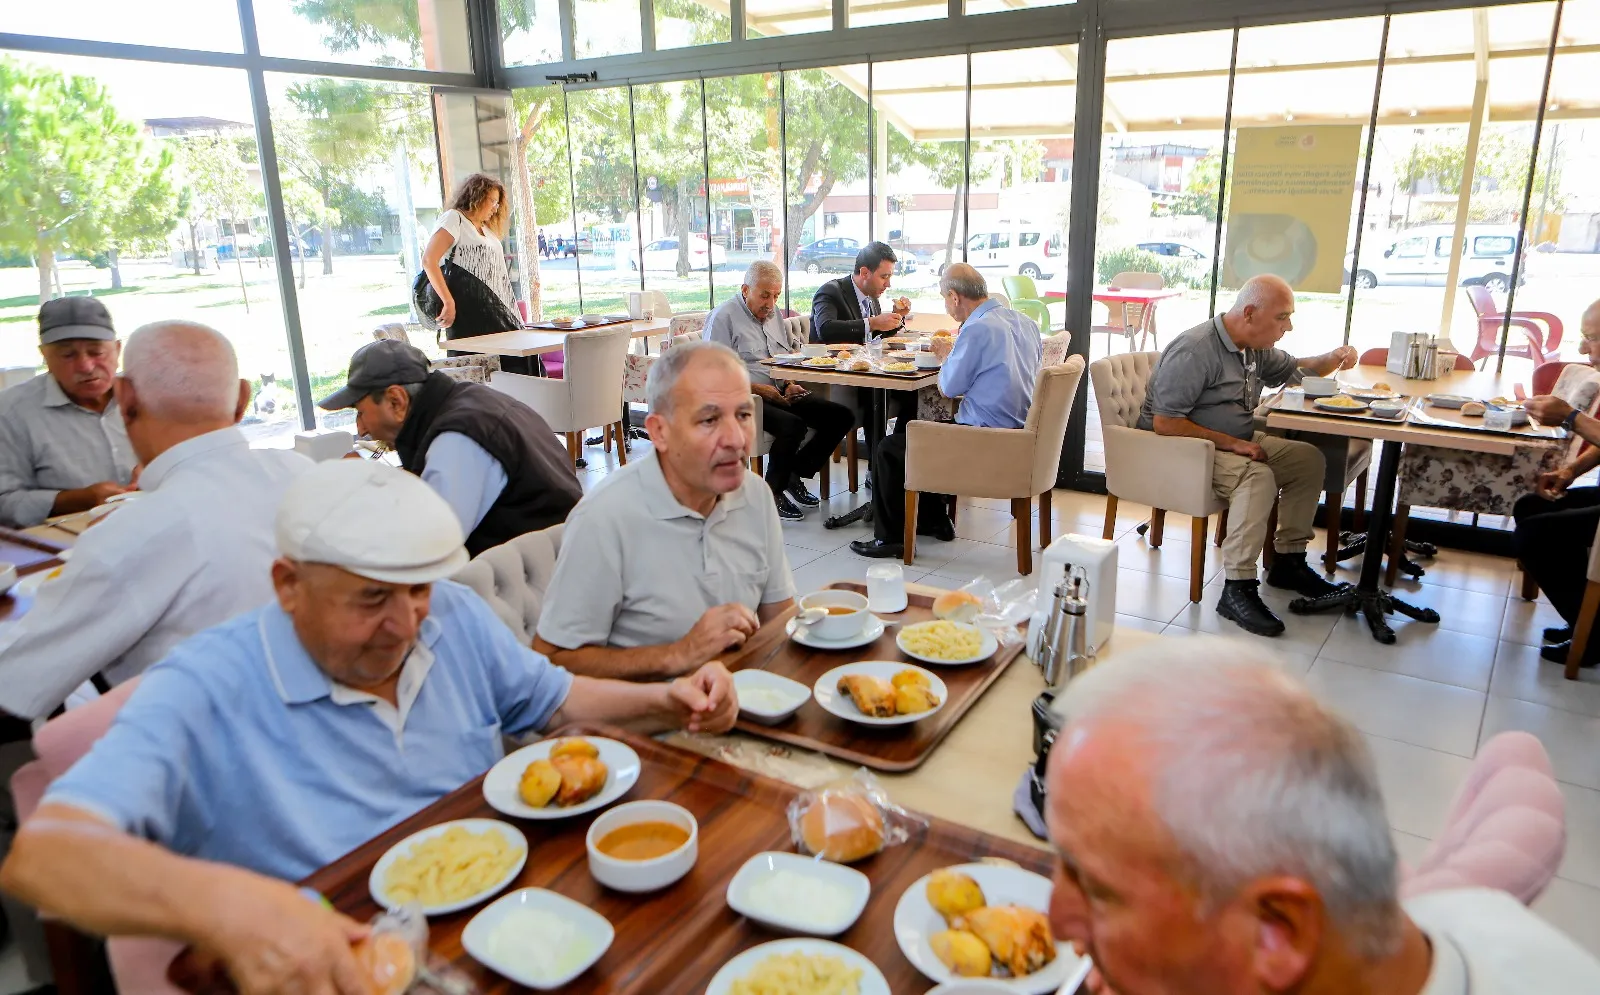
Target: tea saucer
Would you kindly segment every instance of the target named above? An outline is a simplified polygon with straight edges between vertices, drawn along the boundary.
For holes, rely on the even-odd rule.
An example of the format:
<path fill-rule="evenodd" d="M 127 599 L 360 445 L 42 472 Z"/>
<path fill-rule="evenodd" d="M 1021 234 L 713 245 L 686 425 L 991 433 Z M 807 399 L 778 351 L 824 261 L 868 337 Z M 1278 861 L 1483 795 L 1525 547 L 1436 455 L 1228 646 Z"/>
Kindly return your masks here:
<path fill-rule="evenodd" d="M 849 638 L 837 640 L 825 640 L 810 634 L 809 628 L 797 633 L 798 625 L 795 619 L 790 619 L 785 628 L 786 634 L 800 644 L 814 649 L 835 650 L 858 648 L 872 643 L 882 636 L 886 628 L 883 621 L 871 616 L 860 632 Z"/>

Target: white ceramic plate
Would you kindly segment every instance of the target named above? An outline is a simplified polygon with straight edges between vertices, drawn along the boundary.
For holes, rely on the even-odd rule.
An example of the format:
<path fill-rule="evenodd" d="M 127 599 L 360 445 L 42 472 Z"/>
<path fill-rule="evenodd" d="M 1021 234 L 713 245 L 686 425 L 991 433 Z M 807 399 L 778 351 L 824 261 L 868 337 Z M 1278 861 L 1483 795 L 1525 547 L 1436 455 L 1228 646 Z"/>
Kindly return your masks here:
<path fill-rule="evenodd" d="M 1425 399 L 1428 404 L 1444 408 L 1457 409 L 1475 399 L 1469 396 L 1452 394 L 1429 394 Z"/>
<path fill-rule="evenodd" d="M 860 872 L 840 864 L 787 852 L 763 852 L 749 859 L 729 883 L 726 894 L 728 904 L 735 912 L 773 928 L 790 932 L 820 936 L 833 936 L 843 932 L 856 922 L 870 897 L 871 887 L 869 879 Z M 811 877 L 843 889 L 852 898 L 848 909 L 830 922 L 808 922 L 785 915 L 782 909 L 760 909 L 753 902 L 749 891 L 763 879 L 781 871 Z"/>
<path fill-rule="evenodd" d="M 773 941 L 753 947 L 728 961 L 713 978 L 706 990 L 706 995 L 728 995 L 735 981 L 752 972 L 760 962 L 773 955 L 797 952 L 830 956 L 862 971 L 858 988 L 860 995 L 890 995 L 890 989 L 884 976 L 872 961 L 852 949 L 830 941 L 815 939 L 789 939 Z"/>
<path fill-rule="evenodd" d="M 893 921 L 897 942 L 907 959 L 931 980 L 943 984 L 964 980 L 952 974 L 934 954 L 929 943 L 931 936 L 948 928 L 946 922 L 926 899 L 926 876 L 908 886 L 896 906 Z M 969 875 L 980 885 L 989 906 L 1016 905 L 1048 912 L 1052 886 L 1048 878 L 1013 866 L 975 863 L 947 868 Z M 1045 995 L 1061 990 L 1072 992 L 1091 967 L 1090 960 L 1076 956 L 1068 944 L 1057 943 L 1055 959 L 1038 972 L 1019 978 L 991 978 L 1005 985 L 1007 990 L 1025 995 Z"/>
<path fill-rule="evenodd" d="M 977 626 L 964 623 L 954 623 L 962 628 L 977 631 L 982 639 L 978 655 L 955 659 L 944 659 L 925 655 L 915 652 L 908 648 L 905 638 L 908 632 L 930 624 L 932 622 L 924 622 L 902 627 L 896 637 L 896 642 L 901 651 L 914 659 L 933 665 L 946 666 L 967 665 L 987 660 L 996 652 L 999 646 L 998 640 L 992 632 Z"/>
<path fill-rule="evenodd" d="M 813 696 L 821 707 L 837 717 L 860 724 L 874 726 L 891 726 L 908 724 L 933 716 L 948 703 L 948 691 L 946 685 L 937 675 L 911 664 L 887 661 L 866 661 L 837 667 L 824 673 L 813 686 Z M 938 698 L 938 705 L 924 712 L 881 718 L 864 715 L 847 695 L 837 688 L 839 678 L 852 674 L 866 674 L 889 680 L 897 673 L 907 669 L 919 671 L 928 678 L 932 693 Z"/>
<path fill-rule="evenodd" d="M 483 794 L 487 803 L 498 811 L 514 817 L 539 820 L 559 819 L 582 814 L 601 808 L 623 796 L 640 777 L 641 763 L 637 753 L 623 743 L 601 737 L 583 736 L 599 750 L 599 758 L 608 768 L 606 784 L 595 796 L 580 804 L 565 807 L 549 806 L 539 810 L 523 802 L 518 789 L 523 772 L 534 760 L 547 759 L 557 739 L 553 738 L 520 749 L 502 759 L 487 774 L 483 783 Z"/>
<path fill-rule="evenodd" d="M 783 721 L 792 715 L 811 698 L 811 689 L 802 683 L 762 670 L 747 669 L 734 672 L 733 682 L 738 695 L 741 713 L 755 721 L 767 724 L 774 724 Z M 771 691 L 782 695 L 792 703 L 778 709 L 773 709 L 747 700 L 747 694 L 752 691 Z"/>
<path fill-rule="evenodd" d="M 1333 398 L 1317 398 L 1312 402 L 1316 408 L 1334 413 L 1347 414 L 1361 414 L 1368 410 L 1369 405 L 1364 402 L 1359 402 L 1357 406 L 1341 405 L 1329 403 Z"/>
<path fill-rule="evenodd" d="M 443 834 L 451 828 L 459 826 L 474 834 L 490 831 L 499 832 L 512 845 L 520 850 L 520 856 L 505 875 L 471 896 L 454 902 L 421 906 L 423 913 L 428 916 L 440 915 L 465 909 L 494 895 L 509 885 L 520 873 L 526 863 L 528 848 L 526 839 L 521 832 L 509 824 L 494 819 L 463 819 L 445 822 L 413 834 L 391 847 L 375 865 L 369 876 L 369 891 L 375 902 L 385 909 L 396 907 L 399 903 L 390 900 L 384 887 L 384 881 L 390 867 L 401 857 L 409 853 L 413 845 Z"/>
<path fill-rule="evenodd" d="M 470 956 L 501 975 L 524 986 L 541 990 L 556 989 L 572 981 L 594 964 L 613 942 L 615 934 L 612 925 L 602 916 L 585 906 L 562 895 L 541 888 L 524 888 L 506 895 L 476 914 L 464 929 L 461 939 L 464 948 Z M 532 909 L 556 914 L 575 927 L 591 944 L 592 952 L 561 976 L 549 978 L 523 973 L 490 952 L 490 939 L 496 927 L 518 909 Z M 539 937 L 528 937 L 529 944 L 539 942 Z"/>
<path fill-rule="evenodd" d="M 1398 394 L 1392 391 L 1382 390 L 1376 390 L 1368 388 L 1347 388 L 1343 392 L 1354 398 L 1365 400 L 1381 400 L 1397 398 Z"/>
<path fill-rule="evenodd" d="M 844 640 L 828 640 L 812 635 L 809 627 L 800 627 L 795 619 L 790 619 L 786 624 L 785 632 L 797 642 L 810 648 L 828 650 L 837 650 L 857 648 L 867 645 L 875 641 L 882 635 L 886 628 L 883 621 L 874 617 L 869 619 L 857 635 Z"/>

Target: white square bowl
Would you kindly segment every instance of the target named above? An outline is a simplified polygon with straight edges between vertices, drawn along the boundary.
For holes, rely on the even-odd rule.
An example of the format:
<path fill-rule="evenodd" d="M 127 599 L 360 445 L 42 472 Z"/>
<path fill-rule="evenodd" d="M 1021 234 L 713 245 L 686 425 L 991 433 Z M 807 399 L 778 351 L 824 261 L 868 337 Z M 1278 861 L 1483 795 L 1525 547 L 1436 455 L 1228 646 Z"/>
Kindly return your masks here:
<path fill-rule="evenodd" d="M 736 912 L 772 928 L 788 932 L 826 937 L 838 935 L 852 926 L 862 913 L 870 897 L 871 881 L 861 872 L 845 866 L 816 858 L 776 851 L 757 854 L 745 863 L 730 882 L 726 894 L 728 905 Z M 781 910 L 757 909 L 750 899 L 750 889 L 763 878 L 784 870 L 820 880 L 847 889 L 852 898 L 845 917 L 826 923 L 805 922 L 784 915 Z"/>
<path fill-rule="evenodd" d="M 805 684 L 762 670 L 747 669 L 735 672 L 732 679 L 739 698 L 740 712 L 754 721 L 765 724 L 777 724 L 789 718 L 812 697 L 812 689 Z M 781 709 L 772 709 L 746 701 L 746 692 L 750 690 L 776 691 L 791 700 L 793 704 Z"/>
<path fill-rule="evenodd" d="M 475 915 L 462 932 L 462 945 L 470 956 L 501 975 L 526 987 L 542 990 L 556 989 L 572 981 L 598 961 L 614 940 L 614 929 L 607 919 L 585 906 L 560 894 L 540 888 L 524 888 L 504 896 Z M 565 975 L 552 978 L 539 978 L 520 972 L 488 952 L 490 936 L 509 913 L 522 908 L 542 910 L 561 917 L 578 929 L 594 946 L 593 954 Z"/>

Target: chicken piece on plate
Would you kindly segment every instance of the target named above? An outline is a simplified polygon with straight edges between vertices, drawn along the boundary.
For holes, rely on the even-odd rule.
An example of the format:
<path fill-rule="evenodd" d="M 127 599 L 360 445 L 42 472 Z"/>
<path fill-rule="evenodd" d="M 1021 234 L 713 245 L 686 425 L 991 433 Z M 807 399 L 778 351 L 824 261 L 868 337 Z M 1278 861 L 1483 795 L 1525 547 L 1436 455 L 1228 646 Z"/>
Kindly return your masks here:
<path fill-rule="evenodd" d="M 561 786 L 556 795 L 555 802 L 558 806 L 576 805 L 588 800 L 601 791 L 605 784 L 608 772 L 605 764 L 597 759 L 580 755 L 567 754 L 552 758 L 551 763 L 561 775 Z"/>
<path fill-rule="evenodd" d="M 852 701 L 864 715 L 881 718 L 892 717 L 897 714 L 895 688 L 889 681 L 866 674 L 852 674 L 841 677 L 838 682 L 838 689 L 850 697 Z"/>
<path fill-rule="evenodd" d="M 929 688 L 918 685 L 903 685 L 895 689 L 896 709 L 898 714 L 906 715 L 922 713 L 938 707 L 939 699 Z"/>
<path fill-rule="evenodd" d="M 1056 953 L 1047 918 L 1040 911 L 1014 906 L 993 906 L 976 909 L 952 923 L 953 928 L 967 930 L 977 935 L 990 948 L 996 960 L 1018 977 L 1034 973 L 1055 959 Z"/>

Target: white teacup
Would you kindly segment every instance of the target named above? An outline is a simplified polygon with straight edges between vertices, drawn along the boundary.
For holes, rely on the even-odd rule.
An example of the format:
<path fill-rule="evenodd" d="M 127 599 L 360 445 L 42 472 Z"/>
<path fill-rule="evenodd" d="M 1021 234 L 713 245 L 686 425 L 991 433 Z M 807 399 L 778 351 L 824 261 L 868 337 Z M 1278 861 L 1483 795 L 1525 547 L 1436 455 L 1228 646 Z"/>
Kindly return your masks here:
<path fill-rule="evenodd" d="M 914 359 L 915 365 L 920 369 L 938 369 L 941 365 L 941 361 L 939 357 L 930 351 L 922 351 L 917 353 Z"/>
<path fill-rule="evenodd" d="M 803 355 L 810 358 L 821 357 L 828 355 L 828 349 L 826 344 L 822 343 L 807 343 L 802 345 L 801 351 Z"/>
<path fill-rule="evenodd" d="M 868 600 L 865 595 L 845 590 L 823 590 L 801 597 L 799 604 L 799 609 L 824 608 L 829 610 L 827 615 L 809 627 L 811 636 L 825 640 L 845 640 L 860 633 L 868 620 Z"/>

